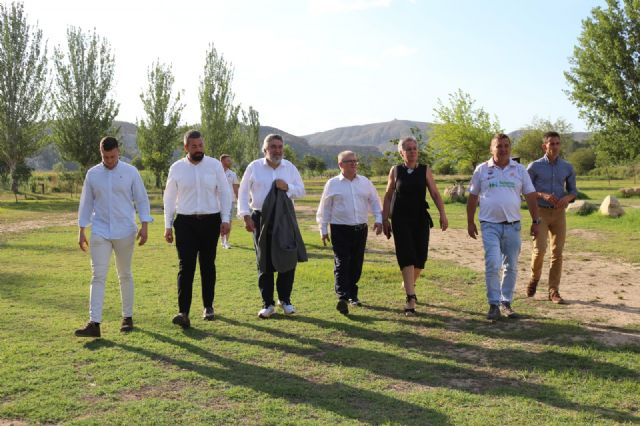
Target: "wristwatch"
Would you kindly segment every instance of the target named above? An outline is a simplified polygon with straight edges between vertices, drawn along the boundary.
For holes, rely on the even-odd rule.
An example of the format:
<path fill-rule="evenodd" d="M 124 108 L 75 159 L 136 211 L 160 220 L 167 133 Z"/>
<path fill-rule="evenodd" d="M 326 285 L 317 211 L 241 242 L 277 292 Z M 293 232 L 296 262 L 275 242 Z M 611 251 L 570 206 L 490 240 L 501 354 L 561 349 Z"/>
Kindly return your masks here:
<path fill-rule="evenodd" d="M 536 224 L 537 225 L 541 224 L 541 219 L 539 218 L 532 220 L 532 224 Z"/>

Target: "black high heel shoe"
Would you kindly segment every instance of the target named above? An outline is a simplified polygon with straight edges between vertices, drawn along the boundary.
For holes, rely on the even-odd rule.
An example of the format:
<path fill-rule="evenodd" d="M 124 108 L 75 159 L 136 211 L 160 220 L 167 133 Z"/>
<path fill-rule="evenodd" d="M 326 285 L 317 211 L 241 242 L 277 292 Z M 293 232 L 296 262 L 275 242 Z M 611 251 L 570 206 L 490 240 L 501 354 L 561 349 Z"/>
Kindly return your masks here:
<path fill-rule="evenodd" d="M 404 310 L 406 316 L 411 316 L 416 314 L 415 308 L 409 308 L 405 307 Z M 418 301 L 418 300 L 415 294 L 411 295 L 407 295 L 406 297 L 406 300 L 407 304 L 410 303 L 411 300 L 415 300 L 416 304 Z"/>

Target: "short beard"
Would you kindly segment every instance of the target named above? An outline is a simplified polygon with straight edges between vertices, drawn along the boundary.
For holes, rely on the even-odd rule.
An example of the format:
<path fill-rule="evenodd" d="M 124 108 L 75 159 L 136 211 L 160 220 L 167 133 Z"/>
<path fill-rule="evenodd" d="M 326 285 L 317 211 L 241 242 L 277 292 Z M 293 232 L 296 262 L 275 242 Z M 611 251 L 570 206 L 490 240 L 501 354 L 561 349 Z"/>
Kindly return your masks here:
<path fill-rule="evenodd" d="M 193 154 L 189 154 L 190 161 L 191 160 L 197 162 L 201 161 L 204 157 L 204 153 L 197 153 Z"/>

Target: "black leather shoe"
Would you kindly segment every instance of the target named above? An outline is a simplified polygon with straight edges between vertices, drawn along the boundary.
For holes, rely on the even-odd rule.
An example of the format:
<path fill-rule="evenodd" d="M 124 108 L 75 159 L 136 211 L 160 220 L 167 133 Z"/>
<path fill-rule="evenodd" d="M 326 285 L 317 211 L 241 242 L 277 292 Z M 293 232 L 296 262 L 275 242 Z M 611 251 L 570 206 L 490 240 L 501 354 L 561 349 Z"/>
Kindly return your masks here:
<path fill-rule="evenodd" d="M 347 300 L 343 299 L 339 299 L 337 303 L 336 308 L 340 313 L 344 315 L 348 314 L 349 310 L 348 309 L 348 304 Z"/>
<path fill-rule="evenodd" d="M 190 327 L 190 321 L 187 314 L 181 313 L 180 313 L 173 317 L 172 323 L 180 326 L 184 329 L 186 329 Z"/>

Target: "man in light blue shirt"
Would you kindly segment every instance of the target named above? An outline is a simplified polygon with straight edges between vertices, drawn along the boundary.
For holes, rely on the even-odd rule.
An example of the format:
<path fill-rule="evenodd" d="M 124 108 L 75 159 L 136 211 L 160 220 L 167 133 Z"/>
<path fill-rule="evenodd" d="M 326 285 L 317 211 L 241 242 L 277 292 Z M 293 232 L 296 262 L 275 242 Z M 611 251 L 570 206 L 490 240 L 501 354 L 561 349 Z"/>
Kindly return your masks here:
<path fill-rule="evenodd" d="M 536 195 L 541 221 L 538 235 L 534 238 L 531 263 L 531 277 L 526 291 L 527 297 L 534 297 L 542 272 L 543 264 L 548 241 L 550 242 L 551 254 L 548 283 L 548 299 L 557 304 L 563 304 L 564 300 L 560 295 L 559 290 L 562 268 L 563 252 L 566 236 L 566 225 L 565 210 L 568 204 L 574 201 L 577 195 L 576 180 L 576 174 L 571 164 L 560 158 L 561 146 L 561 139 L 559 133 L 551 131 L 544 134 L 542 147 L 545 153 L 543 157 L 531 163 L 527 169 L 536 190 Z"/>
<path fill-rule="evenodd" d="M 119 160 L 118 140 L 112 137 L 105 137 L 100 142 L 101 163 L 91 168 L 86 175 L 81 196 L 78 214 L 79 233 L 78 244 L 84 252 L 89 248 L 91 257 L 92 277 L 90 291 L 90 322 L 83 328 L 76 330 L 75 335 L 81 337 L 100 337 L 100 327 L 104 296 L 105 282 L 109 267 L 111 252 L 115 252 L 116 266 L 120 284 L 123 318 L 120 331 L 127 332 L 133 329 L 133 279 L 131 269 L 131 263 L 135 240 L 139 239 L 139 245 L 146 244 L 148 223 L 153 221 L 150 212 L 149 200 L 141 177 L 136 168 Z M 91 241 L 90 246 L 84 229 L 92 224 Z M 142 225 L 139 231 L 135 221 L 136 208 Z"/>

